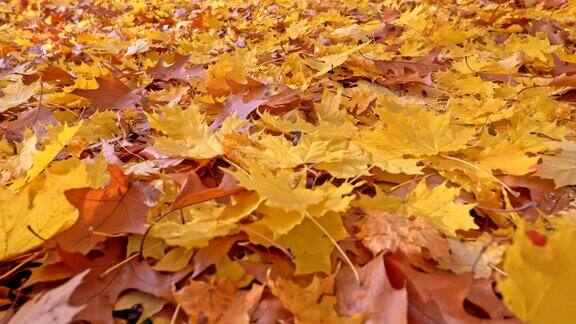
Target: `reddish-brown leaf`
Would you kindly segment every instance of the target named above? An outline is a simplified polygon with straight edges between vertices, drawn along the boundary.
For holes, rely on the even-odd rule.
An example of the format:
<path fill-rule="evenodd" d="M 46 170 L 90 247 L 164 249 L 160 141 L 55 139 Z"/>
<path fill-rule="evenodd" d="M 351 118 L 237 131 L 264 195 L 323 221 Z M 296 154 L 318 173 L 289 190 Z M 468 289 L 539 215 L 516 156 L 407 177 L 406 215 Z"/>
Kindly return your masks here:
<path fill-rule="evenodd" d="M 552 53 L 552 57 L 554 61 L 554 76 L 558 76 L 563 74 L 570 75 L 576 74 L 576 64 L 563 61 L 559 58 L 556 54 Z"/>
<path fill-rule="evenodd" d="M 483 80 L 498 83 L 508 83 L 512 85 L 515 85 L 519 83 L 513 79 L 514 75 L 510 74 L 497 74 L 493 73 L 479 72 L 478 74 Z"/>
<path fill-rule="evenodd" d="M 457 275 L 446 272 L 431 274 L 419 271 L 412 267 L 408 260 L 398 254 L 395 254 L 386 258 L 386 268 L 388 269 L 391 280 L 397 284 L 404 281 L 408 294 L 409 305 L 408 310 L 408 319 L 410 323 L 454 323 L 458 322 L 465 323 L 471 323 L 478 322 L 479 319 L 467 313 L 464 307 L 464 301 L 469 292 L 473 280 L 470 274 Z"/>
<path fill-rule="evenodd" d="M 506 307 L 496 294 L 493 288 L 494 280 L 486 279 L 476 280 L 473 284 L 467 297 L 468 301 L 480 308 L 489 315 L 491 319 L 501 319 L 514 318 L 514 316 Z"/>
<path fill-rule="evenodd" d="M 193 259 L 194 269 L 192 276 L 194 278 L 201 273 L 211 265 L 219 263 L 222 258 L 227 254 L 230 249 L 236 242 L 246 240 L 247 236 L 243 233 L 216 238 L 211 241 L 208 246 L 202 248 L 195 254 Z"/>
<path fill-rule="evenodd" d="M 570 87 L 576 87 L 576 74 L 569 75 L 565 73 L 558 76 L 557 76 L 550 81 L 549 85 L 553 86 Z"/>
<path fill-rule="evenodd" d="M 112 314 L 113 308 L 120 294 L 127 289 L 135 289 L 172 301 L 172 287 L 173 283 L 170 276 L 157 273 L 150 266 L 143 262 L 132 260 L 122 266 L 107 273 L 103 271 L 107 269 L 95 269 L 90 272 L 83 281 L 81 285 L 77 288 L 70 298 L 71 305 L 86 305 L 86 307 L 74 317 L 74 320 L 84 320 L 94 324 L 105 324 L 113 322 Z"/>
<path fill-rule="evenodd" d="M 58 287 L 44 292 L 29 301 L 22 306 L 14 316 L 10 319 L 9 324 L 32 323 L 66 323 L 71 322 L 72 318 L 85 308 L 86 304 L 72 305 L 69 302 L 71 296 L 89 272 L 86 270 L 67 281 Z"/>
<path fill-rule="evenodd" d="M 184 80 L 189 77 L 193 77 L 202 76 L 206 70 L 200 65 L 192 66 L 194 67 L 188 69 L 186 66 L 189 60 L 190 56 L 177 54 L 172 64 L 166 66 L 166 61 L 163 59 L 159 60 L 157 64 L 153 67 L 148 70 L 148 72 L 152 77 L 153 79 L 158 80 L 182 79 Z"/>
<path fill-rule="evenodd" d="M 38 108 L 29 108 L 19 113 L 18 114 L 16 119 L 2 123 L 0 126 L 4 130 L 9 132 L 9 138 L 14 139 L 18 141 L 22 141 L 22 135 L 26 129 L 33 129 L 38 138 L 42 138 L 46 135 L 46 126 L 57 124 L 57 120 L 53 117 L 53 111 L 43 106 Z"/>
<path fill-rule="evenodd" d="M 140 183 L 130 183 L 119 167 L 115 166 L 109 166 L 110 178 L 110 184 L 103 189 L 81 188 L 66 191 L 66 196 L 70 203 L 80 210 L 80 215 L 75 224 L 58 234 L 51 240 L 67 251 L 74 252 L 87 253 L 99 242 L 105 239 L 107 235 L 123 234 L 128 233 L 143 234 L 148 226 L 146 219 L 150 206 L 145 203 L 154 200 L 157 193 L 154 189 Z"/>
<path fill-rule="evenodd" d="M 286 278 L 294 278 L 295 266 L 293 262 L 285 253 L 266 249 L 260 246 L 255 246 L 249 245 L 247 248 L 258 254 L 262 261 L 259 262 L 251 260 L 239 260 L 238 262 L 248 274 L 252 275 L 258 282 L 265 283 L 268 278 L 274 280 L 279 277 Z"/>
<path fill-rule="evenodd" d="M 394 289 L 388 279 L 383 258 L 380 254 L 363 267 L 358 269 L 358 273 L 360 278 L 360 283 L 358 283 L 349 267 L 343 267 L 337 276 L 335 289 L 338 300 L 338 310 L 341 315 L 350 316 L 359 314 L 363 314 L 368 323 L 407 323 L 408 307 L 408 297 L 406 288 Z"/>
<path fill-rule="evenodd" d="M 244 102 L 244 95 L 241 93 L 238 94 L 234 94 L 229 96 L 222 106 L 222 109 L 217 117 L 214 121 L 209 127 L 213 130 L 219 128 L 227 117 L 235 115 L 243 119 L 245 119 L 257 108 L 268 101 L 264 99 L 258 99 L 248 102 Z"/>
<path fill-rule="evenodd" d="M 99 110 L 119 110 L 131 107 L 133 107 L 136 101 L 140 99 L 140 95 L 130 88 L 120 80 L 114 77 L 97 77 L 96 80 L 99 85 L 97 89 L 92 90 L 80 89 L 75 89 L 72 93 L 83 97 L 89 100 L 92 108 Z"/>
<path fill-rule="evenodd" d="M 25 282 L 24 287 L 28 287 L 38 283 L 50 282 L 69 278 L 87 269 L 94 268 L 106 268 L 111 267 L 123 260 L 125 252 L 125 241 L 120 238 L 111 238 L 99 244 L 88 254 L 76 253 L 72 253 L 59 248 L 53 251 L 49 251 L 42 266 L 31 269 L 32 273 L 29 279 Z"/>
<path fill-rule="evenodd" d="M 172 210 L 176 210 L 184 207 L 204 202 L 215 199 L 220 198 L 226 197 L 246 190 L 245 188 L 237 186 L 233 188 L 227 189 L 215 188 L 211 188 L 201 191 L 183 195 L 179 196 L 174 202 L 172 206 Z"/>

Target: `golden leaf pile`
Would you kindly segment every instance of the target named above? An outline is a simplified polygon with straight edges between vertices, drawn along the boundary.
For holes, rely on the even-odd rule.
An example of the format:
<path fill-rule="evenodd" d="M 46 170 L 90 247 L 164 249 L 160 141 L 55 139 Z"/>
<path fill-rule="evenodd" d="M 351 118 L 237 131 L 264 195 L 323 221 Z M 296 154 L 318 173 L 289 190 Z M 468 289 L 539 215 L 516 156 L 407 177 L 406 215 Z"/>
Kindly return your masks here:
<path fill-rule="evenodd" d="M 403 323 L 407 322 L 472 323 L 483 321 L 543 323 L 569 323 L 576 308 L 576 264 L 571 254 L 576 244 L 576 113 L 576 2 L 568 0 L 501 1 L 367 0 L 290 1 L 248 0 L 165 1 L 161 0 L 9 0 L 0 4 L 0 315 L 10 323 L 46 322 L 207 323 Z"/>

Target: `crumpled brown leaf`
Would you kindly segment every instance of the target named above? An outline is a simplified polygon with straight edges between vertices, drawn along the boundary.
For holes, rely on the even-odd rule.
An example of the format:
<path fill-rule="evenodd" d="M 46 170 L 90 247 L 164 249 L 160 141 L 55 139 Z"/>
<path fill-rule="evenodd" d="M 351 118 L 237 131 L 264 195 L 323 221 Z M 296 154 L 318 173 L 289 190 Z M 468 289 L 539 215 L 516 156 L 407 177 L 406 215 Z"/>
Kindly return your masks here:
<path fill-rule="evenodd" d="M 218 278 L 208 283 L 200 281 L 192 281 L 186 286 L 180 290 L 174 293 L 175 300 L 189 316 L 189 323 L 197 323 L 203 321 L 210 323 L 250 323 L 249 312 L 259 300 L 263 290 L 263 286 L 255 285 L 249 290 L 238 290 L 235 283 L 226 278 Z"/>
<path fill-rule="evenodd" d="M 376 255 L 382 252 L 394 252 L 399 250 L 408 256 L 413 260 L 422 260 L 422 250 L 427 250 L 432 258 L 438 260 L 446 260 L 450 257 L 447 241 L 435 228 L 417 218 L 411 219 L 404 215 L 395 214 L 384 212 L 368 212 L 358 225 L 360 229 L 356 236 L 361 239 L 364 245 Z"/>

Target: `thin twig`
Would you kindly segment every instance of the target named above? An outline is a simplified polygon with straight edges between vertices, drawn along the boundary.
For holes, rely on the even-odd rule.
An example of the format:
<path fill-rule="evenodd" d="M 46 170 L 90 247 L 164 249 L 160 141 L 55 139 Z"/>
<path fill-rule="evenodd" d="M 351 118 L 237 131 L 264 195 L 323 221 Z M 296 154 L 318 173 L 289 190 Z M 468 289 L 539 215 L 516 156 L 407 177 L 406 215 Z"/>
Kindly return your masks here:
<path fill-rule="evenodd" d="M 479 208 L 480 209 L 489 211 L 506 213 L 507 212 L 514 212 L 523 211 L 529 209 L 534 208 L 538 206 L 538 203 L 534 201 L 529 201 L 529 202 L 519 207 L 508 209 L 502 209 L 487 207 L 477 205 L 475 208 Z"/>
<path fill-rule="evenodd" d="M 272 245 L 280 250 L 285 254 L 292 260 L 294 260 L 294 256 L 291 254 L 289 250 L 283 247 L 271 239 L 260 233 L 242 224 L 238 224 L 239 227 L 243 230 L 251 233 L 259 237 Z"/>
<path fill-rule="evenodd" d="M 35 260 L 36 258 L 37 257 L 43 253 L 41 252 L 35 252 L 35 253 L 29 256 L 29 257 L 22 261 L 17 265 L 16 266 L 0 276 L 0 281 L 5 279 L 9 277 L 21 268 L 26 264 L 31 261 Z"/>
<path fill-rule="evenodd" d="M 170 324 L 175 324 L 181 307 L 180 304 L 177 304 L 176 308 L 173 314 L 171 319 Z"/>
<path fill-rule="evenodd" d="M 489 268 L 490 267 L 502 275 L 508 277 L 508 273 L 501 269 L 497 267 L 493 264 L 492 263 L 488 263 Z"/>

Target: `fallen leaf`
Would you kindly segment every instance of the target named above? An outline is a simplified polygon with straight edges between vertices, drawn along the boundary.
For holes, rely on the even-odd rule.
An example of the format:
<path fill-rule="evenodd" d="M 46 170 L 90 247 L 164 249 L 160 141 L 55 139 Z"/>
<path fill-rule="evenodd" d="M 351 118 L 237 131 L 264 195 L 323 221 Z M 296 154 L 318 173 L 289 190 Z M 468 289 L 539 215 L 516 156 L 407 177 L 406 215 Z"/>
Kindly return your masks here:
<path fill-rule="evenodd" d="M 210 266 L 218 263 L 228 252 L 232 245 L 239 241 L 246 239 L 246 236 L 242 234 L 238 234 L 232 235 L 226 237 L 216 238 L 210 242 L 208 246 L 200 249 L 194 256 L 194 269 L 192 275 L 193 279 L 197 276 Z"/>
<path fill-rule="evenodd" d="M 62 129 L 62 130 L 53 141 L 46 145 L 42 151 L 37 151 L 34 146 L 29 148 L 31 152 L 29 153 L 31 161 L 25 161 L 26 164 L 30 164 L 25 176 L 17 179 L 10 185 L 10 189 L 15 190 L 21 189 L 23 187 L 38 176 L 55 158 L 65 146 L 69 144 L 74 136 L 81 127 L 82 123 L 79 123 L 77 126 L 69 127 L 65 124 Z M 31 138 L 35 143 L 35 135 Z M 26 156 L 24 153 L 22 156 Z"/>
<path fill-rule="evenodd" d="M 100 324 L 108 323 L 112 322 L 112 311 L 117 301 L 120 294 L 127 289 L 133 289 L 150 294 L 157 297 L 161 297 L 168 301 L 172 301 L 172 295 L 171 291 L 172 281 L 169 276 L 159 274 L 146 264 L 138 261 L 132 260 L 121 267 L 105 274 L 97 269 L 91 271 L 84 279 L 82 283 L 74 292 L 70 298 L 70 304 L 75 305 L 86 305 L 79 313 L 74 316 L 75 321 L 85 320 L 91 323 Z"/>
<path fill-rule="evenodd" d="M 4 96 L 0 98 L 0 112 L 3 112 L 11 108 L 19 106 L 21 104 L 25 103 L 33 96 L 40 91 L 41 85 L 40 81 L 35 82 L 29 85 L 25 85 L 22 80 L 18 80 L 18 81 L 10 83 L 4 88 L 2 90 Z"/>
<path fill-rule="evenodd" d="M 406 289 L 404 288 L 397 290 L 393 288 L 388 280 L 383 257 L 379 255 L 363 267 L 358 270 L 360 279 L 360 283 L 356 282 L 351 270 L 346 267 L 341 270 L 336 279 L 335 289 L 338 300 L 338 305 L 339 313 L 346 316 L 351 316 L 361 314 L 365 317 L 365 323 L 407 323 L 408 302 Z"/>
<path fill-rule="evenodd" d="M 345 322 L 345 318 L 343 318 L 336 312 L 335 307 L 337 303 L 337 298 L 333 295 L 334 289 L 334 278 L 330 277 L 322 278 L 314 276 L 310 284 L 303 287 L 294 282 L 280 278 L 271 286 L 272 293 L 280 299 L 284 307 L 290 311 L 295 317 L 295 323 L 321 323 L 319 322 L 334 323 Z M 360 322 L 358 317 L 356 322 Z"/>
<path fill-rule="evenodd" d="M 401 208 L 408 213 L 421 218 L 435 227 L 443 233 L 449 236 L 456 237 L 455 230 L 466 230 L 478 228 L 470 214 L 470 210 L 475 206 L 455 203 L 454 201 L 459 195 L 460 190 L 456 188 L 449 188 L 445 182 L 429 190 L 427 188 L 426 181 L 420 181 L 415 189 L 408 195 L 406 204 Z"/>
<path fill-rule="evenodd" d="M 540 168 L 536 174 L 537 176 L 548 179 L 553 179 L 556 186 L 556 188 L 568 185 L 576 184 L 576 145 L 570 142 L 563 142 L 559 145 L 562 149 L 558 154 L 551 156 L 543 156 Z"/>
<path fill-rule="evenodd" d="M 71 93 L 83 97 L 89 100 L 92 108 L 100 111 L 105 110 L 121 110 L 127 108 L 133 107 L 140 98 L 140 95 L 130 88 L 127 85 L 117 78 L 111 77 L 97 77 L 98 88 L 92 90 L 80 89 L 76 89 Z"/>
<path fill-rule="evenodd" d="M 386 259 L 386 269 L 390 268 L 401 273 L 405 277 L 409 303 L 408 310 L 408 322 L 431 321 L 442 323 L 454 321 L 472 323 L 480 320 L 467 313 L 464 308 L 464 301 L 469 292 L 472 281 L 471 276 L 467 274 L 463 275 L 444 274 L 428 274 L 417 270 L 412 267 L 406 259 L 399 258 L 397 254 Z"/>
<path fill-rule="evenodd" d="M 426 223 L 419 219 L 411 219 L 407 216 L 382 212 L 378 213 L 374 212 L 368 212 L 359 225 L 360 229 L 356 236 L 361 239 L 365 246 L 369 249 L 376 255 L 383 252 L 396 252 L 398 249 L 408 256 L 411 260 L 417 260 L 422 258 L 423 250 L 427 250 L 432 258 L 439 261 L 449 259 L 449 254 L 448 243 L 433 226 Z"/>
<path fill-rule="evenodd" d="M 67 281 L 63 284 L 53 289 L 46 291 L 24 304 L 8 322 L 13 324 L 22 323 L 64 323 L 71 322 L 75 315 L 84 309 L 87 305 L 71 305 L 69 301 L 73 293 L 81 284 L 83 280 L 87 275 L 89 271 L 85 270 Z"/>
<path fill-rule="evenodd" d="M 250 318 L 248 312 L 254 307 L 259 300 L 264 287 L 257 285 L 253 285 L 251 289 L 247 291 L 243 290 L 238 290 L 235 283 L 223 278 L 221 278 L 209 283 L 198 281 L 190 281 L 190 283 L 174 294 L 176 301 L 190 317 L 190 322 L 195 323 L 202 319 L 215 323 L 250 323 Z"/>
<path fill-rule="evenodd" d="M 121 296 L 116 303 L 114 307 L 114 311 L 121 310 L 130 309 L 138 305 L 143 309 L 138 320 L 138 323 L 143 323 L 155 314 L 159 312 L 167 302 L 167 301 L 162 298 L 157 297 L 153 295 L 135 290 L 137 291 L 131 291 Z"/>
<path fill-rule="evenodd" d="M 570 226 L 563 226 L 543 238 L 547 240 L 540 246 L 536 245 L 526 234 L 526 226 L 521 224 L 514 234 L 514 242 L 506 251 L 504 262 L 504 270 L 508 276 L 498 283 L 498 288 L 504 297 L 504 302 L 521 320 L 531 323 L 537 323 L 545 321 L 561 322 L 565 321 L 570 317 L 571 311 L 576 306 L 576 302 L 571 296 L 576 286 L 576 265 L 574 259 L 570 257 L 570 252 L 576 242 L 576 230 Z"/>
<path fill-rule="evenodd" d="M 147 228 L 146 216 L 150 208 L 147 204 L 153 201 L 156 193 L 153 189 L 140 183 L 129 183 L 128 179 L 117 166 L 109 166 L 110 182 L 107 187 L 100 189 L 83 188 L 66 191 L 66 197 L 80 212 L 79 219 L 70 227 L 56 236 L 51 241 L 67 251 L 86 253 L 92 249 L 94 245 L 103 240 L 109 235 L 128 233 L 143 234 Z"/>
<path fill-rule="evenodd" d="M 176 79 L 185 80 L 188 78 L 201 76 L 205 73 L 205 69 L 201 65 L 197 65 L 189 69 L 186 66 L 189 60 L 189 56 L 177 54 L 174 58 L 171 64 L 167 65 L 165 59 L 160 59 L 157 64 L 153 67 L 148 69 L 148 73 L 152 76 L 153 79 L 165 80 Z"/>
<path fill-rule="evenodd" d="M 99 181 L 90 176 L 92 172 L 99 173 L 105 171 L 95 164 L 93 169 L 75 158 L 65 161 L 58 161 L 47 168 L 43 175 L 35 179 L 18 193 L 14 193 L 4 188 L 0 188 L 0 202 L 4 207 L 1 214 L 2 220 L 0 228 L 0 260 L 20 254 L 40 245 L 47 239 L 70 226 L 78 217 L 78 211 L 64 196 L 65 191 L 79 187 L 94 186 L 96 187 L 100 185 Z"/>

